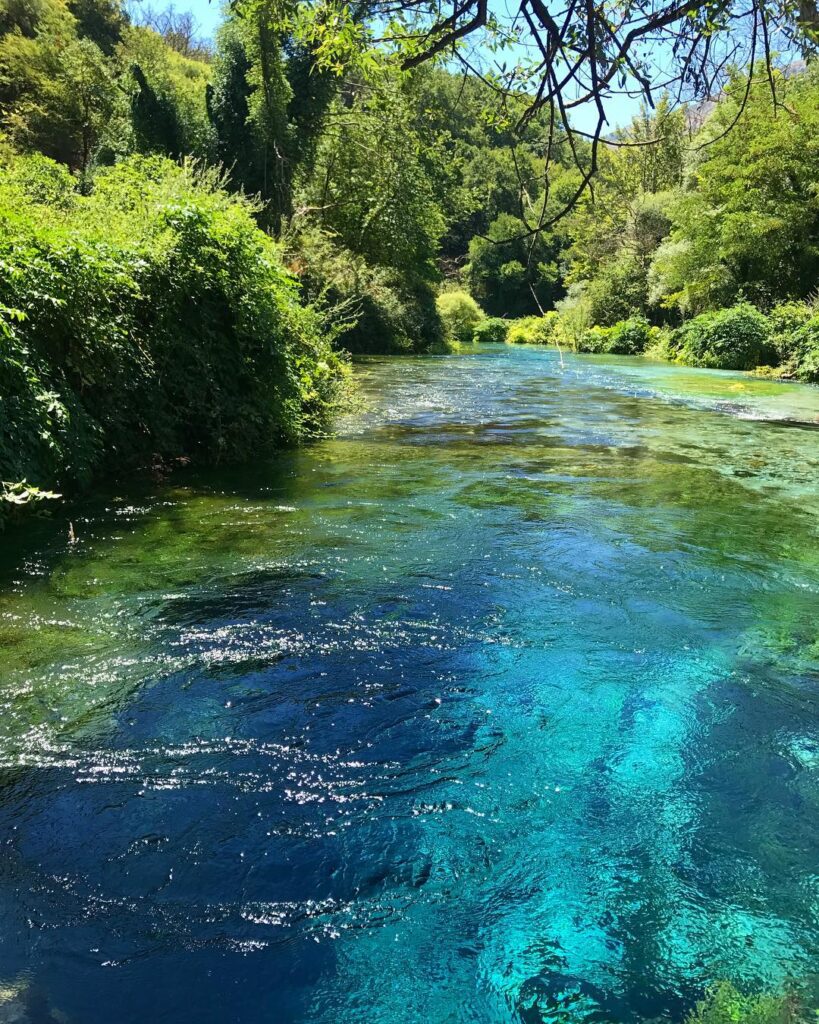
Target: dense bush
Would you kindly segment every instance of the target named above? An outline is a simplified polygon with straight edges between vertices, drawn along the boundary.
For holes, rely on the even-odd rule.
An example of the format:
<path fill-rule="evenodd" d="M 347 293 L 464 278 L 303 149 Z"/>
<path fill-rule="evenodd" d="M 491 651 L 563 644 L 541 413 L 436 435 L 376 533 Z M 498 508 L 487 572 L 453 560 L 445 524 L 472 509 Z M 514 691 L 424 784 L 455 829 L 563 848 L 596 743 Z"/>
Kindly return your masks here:
<path fill-rule="evenodd" d="M 647 321 L 640 317 L 634 317 L 620 321 L 609 327 L 605 327 L 597 325 L 587 329 L 576 339 L 575 346 L 577 351 L 601 354 L 636 355 L 644 352 L 652 340 L 652 330 Z"/>
<path fill-rule="evenodd" d="M 696 317 L 677 330 L 650 326 L 644 318 L 636 316 L 609 326 L 583 326 L 583 320 L 588 314 L 584 295 L 562 303 L 556 335 L 577 351 L 596 354 L 648 354 L 654 358 L 662 358 L 710 368 L 746 370 L 767 367 L 768 374 L 815 383 L 819 382 L 819 313 L 807 303 L 788 303 L 775 307 L 767 317 L 751 305 L 743 304 Z"/>
<path fill-rule="evenodd" d="M 578 351 L 586 333 L 593 324 L 592 309 L 591 303 L 587 294 L 587 282 L 579 282 L 570 286 L 566 297 L 556 303 L 557 320 L 556 341 Z"/>
<path fill-rule="evenodd" d="M 555 260 L 559 248 L 557 240 L 549 230 L 542 230 L 533 240 L 523 221 L 510 214 L 502 213 L 489 225 L 486 235 L 477 235 L 469 242 L 469 262 L 464 271 L 469 288 L 490 315 L 520 317 L 534 313 L 540 305 L 547 306 L 563 293 Z"/>
<path fill-rule="evenodd" d="M 636 261 L 622 255 L 619 259 L 601 269 L 598 275 L 586 283 L 585 295 L 588 303 L 590 315 L 595 324 L 602 326 L 612 326 L 646 307 L 645 273 Z"/>
<path fill-rule="evenodd" d="M 788 339 L 811 319 L 818 312 L 806 303 L 796 302 L 788 302 L 775 306 L 768 315 L 770 328 L 770 336 L 771 344 L 778 353 L 787 354 L 788 348 Z"/>
<path fill-rule="evenodd" d="M 790 358 L 786 368 L 799 380 L 811 383 L 819 383 L 819 315 L 815 315 L 792 334 Z"/>
<path fill-rule="evenodd" d="M 283 266 L 278 245 L 256 227 L 247 201 L 226 195 L 217 176 L 159 158 L 135 158 L 99 173 L 91 196 L 77 194 L 72 176 L 44 157 L 19 158 L 0 172 L 0 478 L 60 489 L 81 483 L 104 467 L 124 468 L 151 455 L 239 460 L 275 443 L 293 442 L 323 431 L 345 372 L 322 334 L 319 314 L 300 305 L 295 284 Z"/>
<path fill-rule="evenodd" d="M 593 354 L 600 354 L 607 353 L 611 335 L 611 328 L 596 325 L 589 328 L 579 337 L 575 340 L 574 347 L 575 351 Z"/>
<path fill-rule="evenodd" d="M 754 80 L 749 90 L 743 70 L 736 68 L 721 98 L 701 128 L 698 160 L 692 165 L 689 186 L 678 193 L 670 209 L 672 223 L 669 234 L 657 250 L 650 271 L 652 297 L 664 308 L 675 308 L 688 315 L 731 305 L 743 297 L 764 309 L 789 298 L 801 299 L 816 287 L 819 259 L 816 240 L 819 229 L 819 194 L 815 188 L 819 173 L 819 80 L 814 67 L 797 74 L 772 74 L 770 78 Z M 788 117 L 777 116 L 786 105 Z"/>
<path fill-rule="evenodd" d="M 207 87 L 212 75 L 212 68 L 202 61 L 185 56 L 169 46 L 159 34 L 144 27 L 126 26 L 123 30 L 123 38 L 117 52 L 121 65 L 130 71 L 121 83 L 129 94 L 133 144 L 140 152 L 155 152 L 177 158 L 187 153 L 202 158 L 215 157 L 215 132 L 207 108 Z"/>
<path fill-rule="evenodd" d="M 776 353 L 779 373 L 784 376 L 791 377 L 810 383 L 819 383 L 819 312 L 816 308 L 805 303 L 787 303 L 776 307 L 770 312 L 771 343 Z"/>
<path fill-rule="evenodd" d="M 607 351 L 613 354 L 635 355 L 644 352 L 650 341 L 651 331 L 649 324 L 644 318 L 638 316 L 621 321 L 613 325 Z"/>
<path fill-rule="evenodd" d="M 466 291 L 447 291 L 438 296 L 436 303 L 437 310 L 443 324 L 446 338 L 456 343 L 471 343 L 477 326 L 484 320 L 485 315 L 475 300 Z"/>
<path fill-rule="evenodd" d="M 650 327 L 649 336 L 649 341 L 644 352 L 646 356 L 653 359 L 672 360 L 676 358 L 676 351 L 673 344 L 673 332 L 669 327 Z"/>
<path fill-rule="evenodd" d="M 770 342 L 770 326 L 766 317 L 748 303 L 735 306 L 712 313 L 701 314 L 684 325 L 675 333 L 675 342 L 681 361 L 697 366 L 724 369 L 747 370 L 768 362 L 775 357 Z"/>
<path fill-rule="evenodd" d="M 546 345 L 554 342 L 558 323 L 558 315 L 553 311 L 549 311 L 545 315 L 525 317 L 510 322 L 506 339 L 511 344 L 535 344 Z"/>
<path fill-rule="evenodd" d="M 487 317 L 476 325 L 473 334 L 473 341 L 477 343 L 502 343 L 506 341 L 509 328 L 509 321 L 496 317 Z"/>
<path fill-rule="evenodd" d="M 350 324 L 339 336 L 340 343 L 347 350 L 357 353 L 422 353 L 439 349 L 444 343 L 444 332 L 436 306 L 436 297 L 432 287 L 425 279 L 403 278 L 397 272 L 375 267 L 364 281 L 357 312 Z"/>

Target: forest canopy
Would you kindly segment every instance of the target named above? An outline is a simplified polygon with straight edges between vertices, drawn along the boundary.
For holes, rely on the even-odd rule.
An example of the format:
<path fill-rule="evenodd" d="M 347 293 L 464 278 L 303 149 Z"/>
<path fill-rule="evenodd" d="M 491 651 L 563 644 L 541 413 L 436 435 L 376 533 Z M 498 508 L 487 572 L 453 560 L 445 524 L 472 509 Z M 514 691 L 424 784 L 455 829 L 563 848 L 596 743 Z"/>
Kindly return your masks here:
<path fill-rule="evenodd" d="M 233 10 L 259 12 L 311 50 L 316 68 L 342 75 L 352 67 L 366 77 L 386 63 L 408 70 L 441 58 L 482 80 L 496 105 L 519 131 L 542 111 L 548 115 L 547 165 L 559 133 L 568 140 L 568 155 L 581 176 L 572 203 L 596 174 L 603 139 L 614 126 L 608 110 L 618 95 L 640 95 L 650 109 L 661 94 L 695 102 L 718 95 L 736 68 L 748 68 L 749 84 L 758 68 L 766 74 L 775 100 L 772 70 L 777 55 L 813 57 L 819 43 L 817 0 L 609 0 L 599 3 L 568 0 L 552 5 L 539 0 L 521 0 L 518 4 L 492 5 L 486 0 L 366 0 L 343 4 L 330 0 L 235 0 Z M 585 108 L 594 110 L 590 131 L 579 128 L 573 114 Z M 542 216 L 528 231 L 539 231 L 547 222 Z M 588 139 L 592 145 L 580 148 L 580 140 Z"/>

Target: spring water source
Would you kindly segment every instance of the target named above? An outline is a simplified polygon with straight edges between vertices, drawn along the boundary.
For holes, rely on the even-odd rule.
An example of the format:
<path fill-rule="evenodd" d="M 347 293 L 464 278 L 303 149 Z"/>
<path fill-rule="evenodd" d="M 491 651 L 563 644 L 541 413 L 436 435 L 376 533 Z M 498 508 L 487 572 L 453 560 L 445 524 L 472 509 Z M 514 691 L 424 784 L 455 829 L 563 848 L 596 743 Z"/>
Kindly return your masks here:
<path fill-rule="evenodd" d="M 554 352 L 489 346 L 461 356 L 368 360 L 357 367 L 362 399 L 333 440 L 239 471 L 180 475 L 164 484 L 95 499 L 72 511 L 78 544 L 66 545 L 66 513 L 0 539 L 0 1020 L 86 1024 L 296 1024 L 569 1024 L 683 1019 L 709 982 L 726 978 L 748 992 L 775 989 L 793 978 L 815 991 L 819 954 L 819 390 L 635 360 L 572 357 L 562 369 Z"/>

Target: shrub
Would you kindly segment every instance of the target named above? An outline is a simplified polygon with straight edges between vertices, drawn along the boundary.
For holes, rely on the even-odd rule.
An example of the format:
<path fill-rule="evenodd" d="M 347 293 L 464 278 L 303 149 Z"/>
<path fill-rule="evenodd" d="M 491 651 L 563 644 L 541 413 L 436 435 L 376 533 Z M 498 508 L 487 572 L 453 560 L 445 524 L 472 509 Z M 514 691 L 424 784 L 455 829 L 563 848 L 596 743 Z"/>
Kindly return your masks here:
<path fill-rule="evenodd" d="M 634 310 L 644 308 L 647 300 L 646 274 L 635 258 L 627 258 L 622 252 L 616 262 L 602 268 L 598 276 L 592 278 L 586 283 L 585 296 L 589 306 L 590 317 L 595 324 L 602 326 L 612 326 L 630 316 Z"/>
<path fill-rule="evenodd" d="M 679 350 L 681 360 L 692 365 L 721 369 L 749 370 L 773 358 L 773 353 L 770 343 L 770 326 L 766 317 L 751 305 L 741 304 L 715 312 L 701 314 L 679 328 L 675 335 L 675 343 Z"/>
<path fill-rule="evenodd" d="M 550 306 L 562 293 L 557 265 L 559 246 L 557 235 L 546 229 L 537 232 L 533 238 L 522 220 L 506 212 L 500 212 L 489 224 L 486 231 L 474 235 L 469 242 L 469 261 L 464 270 L 464 279 L 473 294 L 490 315 L 498 316 L 521 317 L 536 311 L 540 305 Z"/>
<path fill-rule="evenodd" d="M 486 316 L 471 295 L 464 291 L 457 290 L 442 293 L 436 300 L 436 307 L 443 324 L 446 338 L 457 343 L 467 343 L 472 342 L 475 330 Z"/>
<path fill-rule="evenodd" d="M 640 317 L 634 317 L 607 327 L 598 325 L 588 328 L 576 339 L 574 347 L 577 351 L 598 354 L 605 353 L 627 355 L 641 354 L 645 349 L 651 338 L 651 329 L 646 321 Z"/>
<path fill-rule="evenodd" d="M 0 480 L 31 480 L 31 488 L 63 489 L 86 482 L 97 470 L 125 468 L 149 456 L 239 460 L 276 444 L 296 441 L 323 432 L 345 376 L 343 364 L 331 349 L 317 311 L 300 305 L 295 283 L 283 265 L 279 246 L 256 227 L 249 202 L 226 193 L 217 174 L 155 158 L 135 158 L 100 172 L 92 195 L 77 195 L 72 179 L 41 158 L 22 158 L 0 173 Z"/>
<path fill-rule="evenodd" d="M 587 293 L 586 282 L 579 282 L 570 286 L 567 296 L 556 304 L 556 308 L 558 315 L 556 334 L 557 341 L 579 351 L 585 334 L 594 323 L 591 302 Z"/>
<path fill-rule="evenodd" d="M 666 327 L 658 327 L 654 326 L 649 329 L 649 341 L 643 353 L 650 358 L 669 360 L 675 359 L 677 354 L 673 344 L 673 334 L 672 330 Z"/>
<path fill-rule="evenodd" d="M 794 378 L 811 383 L 819 383 L 819 314 L 812 306 L 802 303 L 787 303 L 776 307 L 770 312 L 771 334 L 771 343 L 776 353 L 780 375 Z"/>
<path fill-rule="evenodd" d="M 641 317 L 632 317 L 612 325 L 607 351 L 614 354 L 634 355 L 642 353 L 648 345 L 651 337 L 651 330 L 647 321 Z"/>
<path fill-rule="evenodd" d="M 476 325 L 473 334 L 473 341 L 477 343 L 502 343 L 506 341 L 509 328 L 509 321 L 495 317 L 487 317 Z"/>
<path fill-rule="evenodd" d="M 399 273 L 381 268 L 371 268 L 361 280 L 356 313 L 348 326 L 339 336 L 340 343 L 352 353 L 385 353 L 406 354 L 426 352 L 439 348 L 444 343 L 444 330 L 437 310 L 434 289 L 424 280 L 401 279 Z"/>
<path fill-rule="evenodd" d="M 810 383 L 819 383 L 819 315 L 815 315 L 792 335 L 793 366 L 793 375 L 799 380 Z"/>
<path fill-rule="evenodd" d="M 789 341 L 790 337 L 816 315 L 816 311 L 806 303 L 788 302 L 776 306 L 770 311 L 769 316 L 771 343 L 775 349 L 783 355 L 788 355 L 790 351 Z"/>
<path fill-rule="evenodd" d="M 506 336 L 506 341 L 511 344 L 538 344 L 539 340 L 537 330 L 539 318 L 534 316 L 530 316 L 511 321 Z"/>
<path fill-rule="evenodd" d="M 581 352 L 595 354 L 608 353 L 612 330 L 611 327 L 594 326 L 584 331 L 576 340 L 574 346 L 576 351 Z"/>
<path fill-rule="evenodd" d="M 533 344 L 546 345 L 554 342 L 558 319 L 558 315 L 552 310 L 541 316 L 534 316 L 521 318 L 510 322 L 506 337 L 506 341 L 511 344 Z"/>
<path fill-rule="evenodd" d="M 745 996 L 728 982 L 720 982 L 711 988 L 703 999 L 686 1019 L 686 1024 L 795 1024 L 801 1019 L 799 1002 L 790 994 L 777 995 L 765 994 L 753 996 Z"/>

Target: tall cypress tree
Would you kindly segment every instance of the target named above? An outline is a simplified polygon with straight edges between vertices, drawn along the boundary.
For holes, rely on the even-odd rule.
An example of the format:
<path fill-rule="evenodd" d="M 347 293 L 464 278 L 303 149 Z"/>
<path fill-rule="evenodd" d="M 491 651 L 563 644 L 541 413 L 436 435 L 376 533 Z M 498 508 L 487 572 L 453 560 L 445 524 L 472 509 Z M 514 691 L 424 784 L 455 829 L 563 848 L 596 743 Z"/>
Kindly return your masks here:
<path fill-rule="evenodd" d="M 173 101 L 164 94 L 159 94 L 153 89 L 139 65 L 133 64 L 132 73 L 137 84 L 137 90 L 131 100 L 132 122 L 139 149 L 144 152 L 154 152 L 169 156 L 175 159 L 183 155 L 182 131 Z"/>

